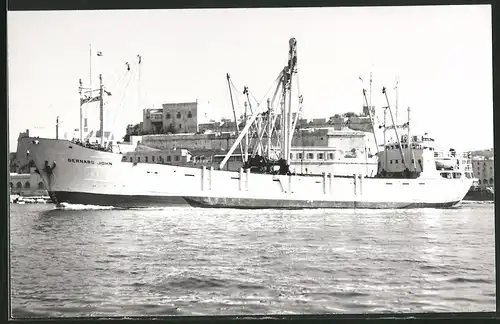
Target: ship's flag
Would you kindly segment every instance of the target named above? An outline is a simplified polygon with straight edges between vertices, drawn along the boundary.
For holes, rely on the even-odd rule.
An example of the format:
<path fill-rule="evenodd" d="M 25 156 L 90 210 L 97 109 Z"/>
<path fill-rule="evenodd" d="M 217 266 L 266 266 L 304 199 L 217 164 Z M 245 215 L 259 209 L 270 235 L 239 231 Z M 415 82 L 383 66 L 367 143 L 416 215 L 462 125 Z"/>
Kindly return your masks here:
<path fill-rule="evenodd" d="M 82 105 L 83 104 L 88 103 L 95 102 L 100 100 L 100 96 L 95 96 L 97 97 L 91 97 L 81 98 L 80 100 Z"/>
<path fill-rule="evenodd" d="M 97 51 L 97 56 L 103 56 L 102 52 L 101 51 Z"/>

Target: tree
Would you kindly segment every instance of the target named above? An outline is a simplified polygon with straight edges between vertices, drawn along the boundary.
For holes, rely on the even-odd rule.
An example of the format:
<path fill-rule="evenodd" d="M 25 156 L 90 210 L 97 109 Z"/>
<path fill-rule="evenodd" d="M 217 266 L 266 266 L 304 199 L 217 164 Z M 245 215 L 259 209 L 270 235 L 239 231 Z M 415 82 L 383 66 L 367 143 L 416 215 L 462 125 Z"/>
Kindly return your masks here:
<path fill-rule="evenodd" d="M 131 132 L 127 126 L 127 134 L 123 137 L 123 141 L 128 143 L 129 141 L 130 143 L 130 136 L 135 136 L 139 135 L 142 130 L 140 128 L 140 123 L 138 123 L 133 126 Z"/>
<path fill-rule="evenodd" d="M 344 113 L 343 116 L 348 118 L 353 117 L 358 117 L 358 115 L 356 113 L 352 112 L 346 112 L 348 113 Z"/>

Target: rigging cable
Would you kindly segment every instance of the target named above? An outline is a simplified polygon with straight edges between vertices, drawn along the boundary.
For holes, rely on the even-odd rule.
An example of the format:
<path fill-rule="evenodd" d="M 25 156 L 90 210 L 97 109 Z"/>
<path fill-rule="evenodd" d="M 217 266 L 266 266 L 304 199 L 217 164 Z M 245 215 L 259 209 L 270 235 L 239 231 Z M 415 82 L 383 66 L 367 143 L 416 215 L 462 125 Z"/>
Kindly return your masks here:
<path fill-rule="evenodd" d="M 128 73 L 131 71 L 127 69 L 126 74 L 128 74 L 128 78 L 127 83 L 124 88 L 120 97 L 120 100 L 117 106 L 116 105 L 117 109 L 114 114 L 112 123 L 109 125 L 113 135 L 114 135 L 115 131 L 114 127 L 115 127 L 117 116 L 118 118 L 119 112 L 124 105 L 123 104 L 125 98 L 127 94 L 127 90 L 131 80 L 137 70 L 135 68 L 132 73 Z"/>
<path fill-rule="evenodd" d="M 114 127 L 116 122 L 116 120 L 119 114 L 120 108 L 123 108 L 123 102 L 127 93 L 127 89 L 129 85 L 132 78 L 137 70 L 137 69 L 134 68 L 132 72 L 133 73 L 127 73 L 131 71 L 127 68 L 126 74 L 128 74 L 128 79 L 126 84 L 124 88 L 118 105 L 117 104 L 117 109 L 115 112 L 113 120 L 110 126 L 111 131 L 112 129 L 110 136 L 115 133 Z"/>

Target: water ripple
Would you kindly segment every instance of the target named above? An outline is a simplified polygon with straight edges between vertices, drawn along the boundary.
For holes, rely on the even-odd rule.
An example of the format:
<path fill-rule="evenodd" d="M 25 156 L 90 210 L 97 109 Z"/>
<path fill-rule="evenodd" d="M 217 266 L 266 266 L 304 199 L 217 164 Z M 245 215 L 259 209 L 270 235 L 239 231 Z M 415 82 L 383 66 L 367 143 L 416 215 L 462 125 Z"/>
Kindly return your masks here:
<path fill-rule="evenodd" d="M 161 208 L 129 210 L 76 206 L 57 209 L 49 205 L 11 205 L 11 260 L 12 312 L 15 317 L 46 316 L 232 315 L 322 313 L 495 311 L 494 234 L 493 204 L 468 204 L 460 208 L 444 210 L 436 209 L 397 211 L 353 210 L 275 211 L 208 210 L 188 208 Z"/>

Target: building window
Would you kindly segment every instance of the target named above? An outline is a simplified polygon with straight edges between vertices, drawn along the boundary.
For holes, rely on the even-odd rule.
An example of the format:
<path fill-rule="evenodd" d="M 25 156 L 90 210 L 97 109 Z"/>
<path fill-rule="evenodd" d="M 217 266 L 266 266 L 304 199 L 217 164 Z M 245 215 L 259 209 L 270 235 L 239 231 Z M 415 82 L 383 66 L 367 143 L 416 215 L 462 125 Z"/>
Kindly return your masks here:
<path fill-rule="evenodd" d="M 478 180 L 478 184 L 481 185 L 481 180 Z"/>
<path fill-rule="evenodd" d="M 18 189 L 22 189 L 22 183 L 21 182 L 17 182 L 16 187 Z"/>
<path fill-rule="evenodd" d="M 290 153 L 290 159 L 293 159 L 293 153 Z"/>
<path fill-rule="evenodd" d="M 28 182 L 26 182 L 24 188 L 26 189 L 30 189 L 30 183 Z"/>
<path fill-rule="evenodd" d="M 179 129 L 183 128 L 182 127 L 181 123 L 180 125 L 179 123 Z"/>
<path fill-rule="evenodd" d="M 494 179 L 492 178 L 490 178 L 489 183 L 492 185 L 494 183 Z"/>
<path fill-rule="evenodd" d="M 148 157 L 146 156 L 145 158 L 145 162 L 148 163 Z"/>
<path fill-rule="evenodd" d="M 302 153 L 297 153 L 297 159 L 299 159 L 299 160 L 303 158 L 303 157 Z"/>
<path fill-rule="evenodd" d="M 130 157 L 130 162 L 133 162 L 133 157 Z"/>
<path fill-rule="evenodd" d="M 324 158 L 324 154 L 322 153 L 318 153 L 318 158 L 319 160 L 323 160 Z"/>
<path fill-rule="evenodd" d="M 179 157 L 177 154 L 175 157 L 175 161 L 179 161 Z"/>
<path fill-rule="evenodd" d="M 329 155 L 329 159 L 333 160 L 334 158 L 334 154 L 332 153 L 327 154 Z"/>
<path fill-rule="evenodd" d="M 11 182 L 9 184 L 11 190 L 13 187 L 13 183 Z"/>
<path fill-rule="evenodd" d="M 398 160 L 395 160 L 395 164 L 398 164 Z"/>
<path fill-rule="evenodd" d="M 483 182 L 486 186 L 488 184 L 488 180 L 486 179 L 485 178 Z"/>
<path fill-rule="evenodd" d="M 177 112 L 176 118 L 181 118 L 181 113 L 179 112 Z"/>
<path fill-rule="evenodd" d="M 155 162 L 155 156 L 152 156 L 152 162 Z"/>
<path fill-rule="evenodd" d="M 39 182 L 38 184 L 38 188 L 39 190 L 43 190 L 44 189 L 44 185 L 43 182 Z"/>
<path fill-rule="evenodd" d="M 191 111 L 189 111 L 187 116 L 188 118 L 192 118 L 192 114 Z"/>
<path fill-rule="evenodd" d="M 171 114 L 170 113 L 166 113 L 165 117 L 166 119 L 170 119 L 171 118 Z"/>
<path fill-rule="evenodd" d="M 139 163 L 141 161 L 140 157 L 137 157 L 137 162 Z"/>
<path fill-rule="evenodd" d="M 308 153 L 308 159 L 313 159 L 314 157 L 313 153 Z"/>
<path fill-rule="evenodd" d="M 167 161 L 170 162 L 171 160 L 171 156 L 167 156 Z"/>

